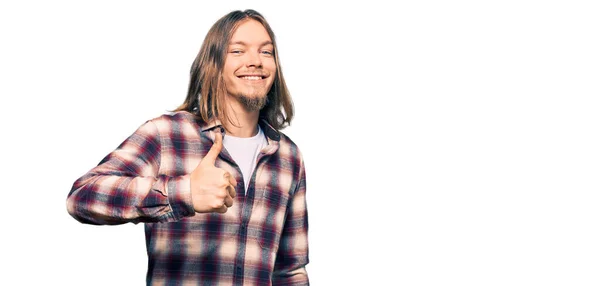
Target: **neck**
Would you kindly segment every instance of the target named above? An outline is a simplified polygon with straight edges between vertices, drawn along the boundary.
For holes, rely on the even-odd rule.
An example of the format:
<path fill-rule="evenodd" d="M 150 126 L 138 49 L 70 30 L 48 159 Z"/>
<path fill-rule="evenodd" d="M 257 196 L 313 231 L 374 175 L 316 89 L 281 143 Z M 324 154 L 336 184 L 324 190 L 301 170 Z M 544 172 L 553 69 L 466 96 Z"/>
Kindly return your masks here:
<path fill-rule="evenodd" d="M 226 104 L 229 117 L 232 122 L 225 120 L 222 123 L 227 133 L 232 136 L 239 137 L 251 137 L 256 135 L 258 131 L 257 124 L 258 126 L 259 111 L 249 111 L 244 108 L 241 103 L 234 99 L 229 96 L 227 96 Z"/>

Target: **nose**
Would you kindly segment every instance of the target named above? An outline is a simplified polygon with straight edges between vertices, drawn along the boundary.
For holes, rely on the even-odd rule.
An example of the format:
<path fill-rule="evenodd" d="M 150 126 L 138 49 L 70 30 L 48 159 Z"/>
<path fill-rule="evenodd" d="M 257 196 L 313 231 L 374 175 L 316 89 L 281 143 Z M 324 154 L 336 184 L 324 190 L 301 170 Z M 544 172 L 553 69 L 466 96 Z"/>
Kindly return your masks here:
<path fill-rule="evenodd" d="M 245 55 L 247 55 L 246 64 L 247 67 L 262 67 L 262 59 L 259 53 L 257 52 L 250 52 Z"/>

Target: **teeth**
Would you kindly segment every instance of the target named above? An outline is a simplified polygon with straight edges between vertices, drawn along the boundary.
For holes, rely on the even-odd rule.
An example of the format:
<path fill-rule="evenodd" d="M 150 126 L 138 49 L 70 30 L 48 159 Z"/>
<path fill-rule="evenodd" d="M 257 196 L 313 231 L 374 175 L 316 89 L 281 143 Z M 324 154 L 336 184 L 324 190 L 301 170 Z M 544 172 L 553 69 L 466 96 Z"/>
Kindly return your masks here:
<path fill-rule="evenodd" d="M 244 76 L 241 78 L 248 80 L 259 80 L 263 78 L 259 76 L 258 76 Z"/>

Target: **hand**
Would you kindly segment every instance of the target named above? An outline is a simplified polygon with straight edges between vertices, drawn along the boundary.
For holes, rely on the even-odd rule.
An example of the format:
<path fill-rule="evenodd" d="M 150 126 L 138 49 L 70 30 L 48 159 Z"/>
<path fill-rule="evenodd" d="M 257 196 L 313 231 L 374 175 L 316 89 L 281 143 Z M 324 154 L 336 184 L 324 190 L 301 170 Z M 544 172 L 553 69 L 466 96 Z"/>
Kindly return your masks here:
<path fill-rule="evenodd" d="M 230 173 L 222 169 L 215 167 L 215 163 L 219 153 L 222 149 L 222 134 L 216 131 L 213 145 L 207 154 L 190 175 L 191 181 L 191 191 L 194 210 L 200 213 L 216 212 L 221 213 L 225 213 L 229 207 L 233 206 L 233 200 L 236 194 L 235 187 L 237 183 L 235 179 Z"/>

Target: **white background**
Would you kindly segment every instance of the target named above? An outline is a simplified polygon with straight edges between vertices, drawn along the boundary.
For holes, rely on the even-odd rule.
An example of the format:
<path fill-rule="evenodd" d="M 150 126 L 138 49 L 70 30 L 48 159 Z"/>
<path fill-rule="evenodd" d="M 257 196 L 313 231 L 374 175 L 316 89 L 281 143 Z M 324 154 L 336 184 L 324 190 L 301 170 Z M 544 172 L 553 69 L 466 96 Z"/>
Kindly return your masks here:
<path fill-rule="evenodd" d="M 264 14 L 276 33 L 283 69 L 298 112 L 292 126 L 284 130 L 302 149 L 307 167 L 311 262 L 307 268 L 313 285 L 600 285 L 600 231 L 599 227 L 600 115 L 600 9 L 590 1 L 412 1 L 394 6 L 377 1 L 337 4 L 281 1 L 267 2 L 175 1 L 10 1 L 0 3 L 0 59 L 2 215 L 1 247 L 1 285 L 145 285 L 146 260 L 143 225 L 91 226 L 78 223 L 68 215 L 64 202 L 73 182 L 90 169 L 147 120 L 177 107 L 185 98 L 190 66 L 211 24 L 231 10 L 253 8 Z"/>

